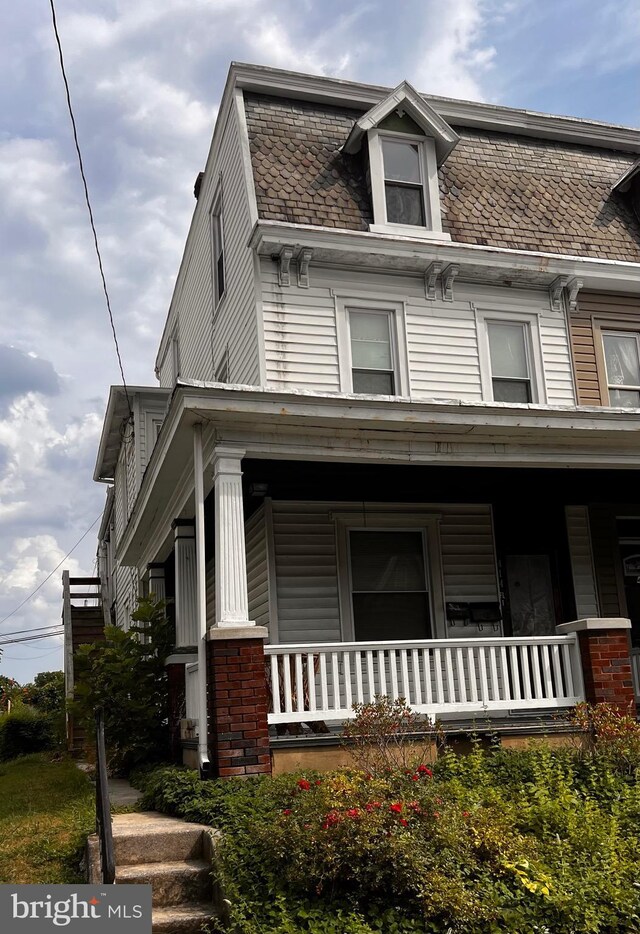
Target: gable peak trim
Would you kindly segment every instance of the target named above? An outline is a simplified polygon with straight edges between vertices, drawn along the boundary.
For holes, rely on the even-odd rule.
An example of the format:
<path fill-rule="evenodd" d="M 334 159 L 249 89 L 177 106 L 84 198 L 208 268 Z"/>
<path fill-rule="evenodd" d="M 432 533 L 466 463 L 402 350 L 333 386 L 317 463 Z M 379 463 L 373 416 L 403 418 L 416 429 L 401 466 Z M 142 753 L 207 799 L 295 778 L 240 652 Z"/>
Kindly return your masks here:
<path fill-rule="evenodd" d="M 364 138 L 368 131 L 375 128 L 388 116 L 395 111 L 400 111 L 402 115 L 407 114 L 420 126 L 427 136 L 434 137 L 438 165 L 442 164 L 459 141 L 459 136 L 452 128 L 416 90 L 406 79 L 398 85 L 393 91 L 356 121 L 342 150 L 351 155 L 360 150 Z"/>

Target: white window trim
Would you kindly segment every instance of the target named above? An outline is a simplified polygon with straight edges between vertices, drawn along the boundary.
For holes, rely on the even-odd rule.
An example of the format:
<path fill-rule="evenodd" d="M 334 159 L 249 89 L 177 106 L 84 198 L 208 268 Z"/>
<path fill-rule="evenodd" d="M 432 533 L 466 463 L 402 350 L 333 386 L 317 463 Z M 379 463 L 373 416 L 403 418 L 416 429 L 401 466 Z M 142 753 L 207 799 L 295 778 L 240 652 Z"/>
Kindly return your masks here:
<path fill-rule="evenodd" d="M 227 259 L 225 229 L 223 213 L 223 198 L 222 183 L 220 182 L 215 191 L 209 217 L 211 260 L 211 271 L 212 303 L 214 318 L 223 304 L 228 293 L 227 266 Z M 220 298 L 216 301 L 217 287 L 216 241 L 217 241 L 215 218 L 219 221 L 220 238 L 222 249 L 224 290 Z"/>
<path fill-rule="evenodd" d="M 432 634 L 432 638 L 446 638 L 446 621 L 444 601 L 444 587 L 439 525 L 440 514 L 420 515 L 398 512 L 392 514 L 366 509 L 366 523 L 361 510 L 350 513 L 333 513 L 336 529 L 337 563 L 341 628 L 342 641 L 350 642 L 355 641 L 355 633 L 352 606 L 351 568 L 349 538 L 350 531 L 422 531 L 425 545 L 425 566 Z M 390 638 L 394 637 L 390 628 Z"/>
<path fill-rule="evenodd" d="M 530 369 L 532 398 L 530 403 L 515 403 L 495 402 L 498 405 L 520 406 L 528 404 L 547 404 L 547 393 L 538 312 L 522 312 L 487 309 L 476 309 L 476 324 L 482 393 L 484 402 L 494 402 L 490 353 L 488 329 L 487 324 L 493 322 L 504 324 L 512 323 L 525 325 L 526 347 Z"/>
<path fill-rule="evenodd" d="M 368 131 L 369 160 L 374 222 L 369 228 L 370 232 L 442 240 L 451 240 L 450 235 L 442 231 L 440 199 L 435 142 L 432 138 L 374 128 Z M 419 144 L 424 194 L 426 227 L 397 224 L 387 222 L 384 165 L 382 143 L 384 138 Z"/>
<path fill-rule="evenodd" d="M 349 317 L 349 310 L 377 313 L 387 313 L 390 317 L 391 350 L 394 372 L 395 392 L 392 397 L 378 396 L 382 398 L 410 397 L 409 371 L 406 333 L 405 308 L 403 302 L 391 302 L 361 297 L 335 296 L 340 385 L 341 392 L 353 393 L 351 343 Z"/>

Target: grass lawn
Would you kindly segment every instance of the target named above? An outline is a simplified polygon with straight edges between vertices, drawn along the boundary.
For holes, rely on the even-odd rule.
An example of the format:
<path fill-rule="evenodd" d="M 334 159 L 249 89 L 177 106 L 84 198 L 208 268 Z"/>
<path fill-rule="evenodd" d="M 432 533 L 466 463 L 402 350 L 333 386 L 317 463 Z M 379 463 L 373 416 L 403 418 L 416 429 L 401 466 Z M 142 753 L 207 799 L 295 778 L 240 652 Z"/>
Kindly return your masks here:
<path fill-rule="evenodd" d="M 54 761 L 50 753 L 42 753 L 23 757 L 0 765 L 0 883 L 70 883 L 84 881 L 79 871 L 79 862 L 86 835 L 93 830 L 95 818 L 93 785 L 70 759 Z"/>

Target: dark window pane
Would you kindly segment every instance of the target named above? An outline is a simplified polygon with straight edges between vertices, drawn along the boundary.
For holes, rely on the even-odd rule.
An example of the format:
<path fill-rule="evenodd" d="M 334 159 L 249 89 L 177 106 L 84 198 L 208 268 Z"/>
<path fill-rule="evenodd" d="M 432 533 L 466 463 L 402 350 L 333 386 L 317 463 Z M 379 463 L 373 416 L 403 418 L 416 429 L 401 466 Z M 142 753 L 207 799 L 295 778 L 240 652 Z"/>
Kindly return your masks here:
<path fill-rule="evenodd" d="M 216 273 L 216 299 L 218 302 L 223 295 L 225 290 L 224 273 L 224 256 L 222 252 L 217 260 Z"/>
<path fill-rule="evenodd" d="M 422 532 L 416 531 L 370 531 L 350 531 L 352 585 L 353 591 L 425 591 L 426 587 Z"/>
<path fill-rule="evenodd" d="M 428 597 L 426 593 L 411 593 L 395 592 L 393 593 L 361 593 L 353 594 L 353 607 L 355 640 L 360 641 L 413 640 L 430 638 L 430 626 Z"/>
<path fill-rule="evenodd" d="M 531 389 L 529 381 L 521 381 L 497 379 L 493 379 L 493 393 L 494 401 L 516 403 L 527 403 L 531 402 Z"/>
<path fill-rule="evenodd" d="M 394 378 L 393 373 L 389 372 L 363 371 L 353 370 L 352 374 L 353 392 L 380 395 L 395 395 Z"/>
<path fill-rule="evenodd" d="M 387 218 L 387 222 L 415 226 L 425 226 L 423 195 L 422 187 L 413 187 L 397 185 L 387 183 L 385 187 Z"/>

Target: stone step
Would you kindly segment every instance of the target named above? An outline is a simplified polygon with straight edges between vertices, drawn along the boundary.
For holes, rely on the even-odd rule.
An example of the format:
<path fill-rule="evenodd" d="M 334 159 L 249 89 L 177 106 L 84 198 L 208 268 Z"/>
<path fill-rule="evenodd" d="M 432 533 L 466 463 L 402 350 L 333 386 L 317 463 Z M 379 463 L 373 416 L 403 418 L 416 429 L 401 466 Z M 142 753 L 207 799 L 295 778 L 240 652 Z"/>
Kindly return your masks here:
<path fill-rule="evenodd" d="M 179 819 L 152 812 L 141 812 L 129 814 L 115 815 L 112 823 L 113 831 L 115 862 L 118 867 L 154 862 L 161 863 L 198 859 L 204 855 L 206 843 L 205 836 L 211 829 L 202 825 L 187 823 Z"/>
<path fill-rule="evenodd" d="M 215 923 L 217 915 L 212 904 L 201 903 L 192 905 L 182 905 L 153 909 L 152 928 L 153 934 L 199 934 L 206 932 L 218 930 Z"/>
<path fill-rule="evenodd" d="M 117 866 L 116 875 L 116 883 L 125 884 L 152 884 L 152 906 L 157 907 L 179 906 L 188 903 L 204 903 L 212 898 L 211 864 L 205 860 L 142 863 L 135 865 Z"/>

